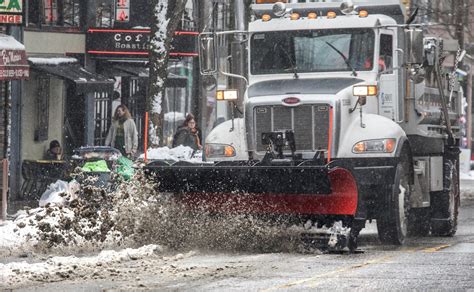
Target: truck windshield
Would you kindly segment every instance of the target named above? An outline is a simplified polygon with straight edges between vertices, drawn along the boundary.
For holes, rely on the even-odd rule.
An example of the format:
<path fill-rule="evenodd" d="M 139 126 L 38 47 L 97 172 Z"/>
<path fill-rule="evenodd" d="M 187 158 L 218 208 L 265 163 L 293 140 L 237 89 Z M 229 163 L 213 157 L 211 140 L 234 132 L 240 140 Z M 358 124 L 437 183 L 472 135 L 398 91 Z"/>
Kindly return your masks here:
<path fill-rule="evenodd" d="M 318 72 L 341 71 L 352 71 L 352 68 L 357 71 L 367 71 L 371 70 L 373 66 L 374 40 L 375 36 L 373 30 L 367 29 L 347 29 L 339 30 L 310 30 L 288 31 L 254 33 L 251 38 L 251 73 L 255 75 L 262 74 L 271 74 L 294 73 L 295 71 L 299 73 Z M 351 66 L 349 66 L 340 53 L 344 55 Z"/>

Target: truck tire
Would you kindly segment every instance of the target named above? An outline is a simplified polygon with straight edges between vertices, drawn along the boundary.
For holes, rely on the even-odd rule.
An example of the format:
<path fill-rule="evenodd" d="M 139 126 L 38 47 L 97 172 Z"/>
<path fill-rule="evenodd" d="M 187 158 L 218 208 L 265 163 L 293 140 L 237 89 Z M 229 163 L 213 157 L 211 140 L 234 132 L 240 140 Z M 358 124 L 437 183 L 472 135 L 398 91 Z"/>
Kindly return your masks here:
<path fill-rule="evenodd" d="M 427 208 L 411 208 L 408 219 L 408 236 L 423 237 L 429 235 L 430 229 L 431 210 L 428 206 Z"/>
<path fill-rule="evenodd" d="M 377 218 L 377 226 L 379 239 L 384 244 L 402 245 L 404 242 L 407 235 L 408 215 L 408 207 L 410 191 L 409 182 L 408 164 L 403 162 L 403 159 L 397 166 L 393 185 L 389 187 L 389 197 Z"/>
<path fill-rule="evenodd" d="M 452 236 L 456 233 L 458 214 L 460 203 L 459 169 L 459 160 L 451 160 L 445 159 L 443 171 L 444 173 L 444 191 L 432 194 L 432 210 L 431 229 L 432 235 L 439 236 Z"/>

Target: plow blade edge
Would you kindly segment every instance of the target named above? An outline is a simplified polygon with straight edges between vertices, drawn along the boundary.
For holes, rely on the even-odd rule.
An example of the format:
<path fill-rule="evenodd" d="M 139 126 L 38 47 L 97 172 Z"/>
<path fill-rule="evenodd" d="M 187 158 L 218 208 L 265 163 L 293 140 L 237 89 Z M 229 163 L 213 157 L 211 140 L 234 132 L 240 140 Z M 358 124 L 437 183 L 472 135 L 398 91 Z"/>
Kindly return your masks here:
<path fill-rule="evenodd" d="M 234 166 L 186 165 L 176 166 L 150 165 L 145 168 L 147 174 L 157 182 L 157 191 L 182 194 L 181 198 L 188 206 L 205 206 L 209 211 L 224 212 L 279 214 L 310 214 L 333 215 L 354 215 L 357 207 L 357 185 L 352 175 L 348 170 L 341 168 L 328 169 L 324 166 Z"/>

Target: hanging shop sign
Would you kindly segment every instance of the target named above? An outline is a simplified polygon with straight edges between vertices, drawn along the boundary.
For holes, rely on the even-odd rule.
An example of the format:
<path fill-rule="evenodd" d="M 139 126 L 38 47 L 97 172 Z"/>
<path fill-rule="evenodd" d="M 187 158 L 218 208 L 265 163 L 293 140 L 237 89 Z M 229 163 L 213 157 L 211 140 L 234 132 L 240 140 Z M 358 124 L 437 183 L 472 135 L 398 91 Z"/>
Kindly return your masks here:
<path fill-rule="evenodd" d="M 22 24 L 23 22 L 23 0 L 0 0 L 0 23 L 3 24 Z"/>
<path fill-rule="evenodd" d="M 149 53 L 150 33 L 150 29 L 106 29 L 99 28 L 88 30 L 86 38 L 86 45 L 87 53 L 97 56 L 112 56 L 128 58 L 133 57 L 138 57 L 147 58 Z M 170 56 L 175 57 L 194 57 L 198 56 L 196 44 L 198 35 L 198 32 L 181 31 L 177 31 L 173 39 Z"/>
<path fill-rule="evenodd" d="M 0 49 L 0 80 L 6 80 L 25 79 L 29 77 L 29 64 L 28 66 L 26 55 L 24 50 L 18 50 Z"/>

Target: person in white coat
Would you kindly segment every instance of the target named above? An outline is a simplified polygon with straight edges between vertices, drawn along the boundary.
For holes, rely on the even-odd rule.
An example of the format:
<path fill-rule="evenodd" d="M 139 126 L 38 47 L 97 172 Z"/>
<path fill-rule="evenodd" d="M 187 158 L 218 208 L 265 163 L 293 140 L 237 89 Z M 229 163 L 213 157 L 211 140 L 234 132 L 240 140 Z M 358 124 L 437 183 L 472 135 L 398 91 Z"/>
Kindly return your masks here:
<path fill-rule="evenodd" d="M 107 135 L 105 143 L 106 146 L 111 146 L 119 150 L 125 156 L 130 158 L 134 157 L 137 152 L 138 146 L 138 132 L 135 124 L 128 109 L 125 105 L 121 104 L 116 108 L 112 124 Z"/>

